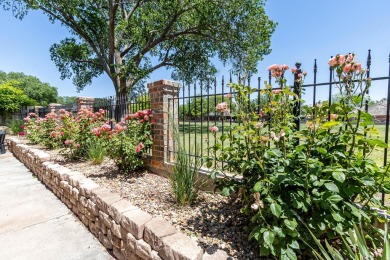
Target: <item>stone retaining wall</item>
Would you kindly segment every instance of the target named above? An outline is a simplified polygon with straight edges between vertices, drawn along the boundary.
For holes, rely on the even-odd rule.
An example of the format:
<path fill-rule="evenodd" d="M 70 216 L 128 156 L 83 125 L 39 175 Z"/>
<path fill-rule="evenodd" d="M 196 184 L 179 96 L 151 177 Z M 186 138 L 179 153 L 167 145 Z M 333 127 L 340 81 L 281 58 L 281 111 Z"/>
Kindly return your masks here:
<path fill-rule="evenodd" d="M 112 250 L 115 257 L 119 259 L 137 260 L 142 259 L 173 259 L 177 260 L 202 259 L 227 259 L 227 255 L 224 251 L 218 250 L 213 254 L 204 253 L 201 247 L 192 239 L 176 230 L 173 226 L 161 217 L 153 217 L 111 191 L 86 178 L 82 173 L 76 172 L 58 164 L 50 162 L 50 155 L 41 150 L 32 148 L 22 143 L 17 139 L 8 139 L 8 149 L 22 162 L 60 199 L 64 202 L 73 213 L 77 215 L 80 219 L 108 250 Z"/>

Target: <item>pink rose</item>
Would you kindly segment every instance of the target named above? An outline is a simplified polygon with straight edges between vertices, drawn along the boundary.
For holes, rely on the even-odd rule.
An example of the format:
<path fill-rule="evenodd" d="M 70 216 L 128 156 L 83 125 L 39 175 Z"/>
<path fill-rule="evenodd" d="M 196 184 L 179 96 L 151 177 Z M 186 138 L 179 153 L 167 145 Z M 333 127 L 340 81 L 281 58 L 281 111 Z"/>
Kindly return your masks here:
<path fill-rule="evenodd" d="M 338 64 L 340 65 L 344 65 L 346 61 L 346 57 L 343 55 L 339 55 L 338 60 Z"/>
<path fill-rule="evenodd" d="M 279 65 L 274 64 L 270 66 L 267 68 L 267 71 L 271 71 L 276 69 L 278 66 Z"/>
<path fill-rule="evenodd" d="M 281 93 L 281 89 L 275 89 L 271 91 L 273 92 L 271 93 L 276 94 L 280 94 Z"/>
<path fill-rule="evenodd" d="M 229 99 L 230 97 L 231 99 L 232 95 L 233 94 L 229 93 L 224 96 Z"/>
<path fill-rule="evenodd" d="M 337 59 L 338 58 L 334 57 L 330 59 L 329 60 L 328 65 L 329 63 L 330 67 L 335 67 L 333 66 L 337 65 Z"/>
<path fill-rule="evenodd" d="M 223 102 L 218 104 L 217 103 L 216 109 L 217 111 L 222 112 L 226 111 L 228 109 L 228 105 L 227 102 Z"/>
<path fill-rule="evenodd" d="M 293 74 L 296 73 L 297 68 L 296 70 L 296 68 L 292 68 L 291 71 Z"/>
<path fill-rule="evenodd" d="M 353 62 L 354 58 L 354 54 L 349 53 L 347 58 L 347 62 Z"/>
<path fill-rule="evenodd" d="M 348 64 L 344 66 L 343 71 L 345 73 L 349 73 L 351 70 L 352 66 L 349 62 Z"/>
<path fill-rule="evenodd" d="M 100 131 L 105 132 L 109 132 L 111 130 L 111 126 L 107 124 L 103 124 L 100 128 Z"/>
<path fill-rule="evenodd" d="M 306 76 L 307 74 L 306 70 L 305 72 L 304 70 L 303 75 Z"/>
<path fill-rule="evenodd" d="M 210 129 L 209 130 L 214 133 L 217 133 L 219 130 L 217 126 L 212 126 L 208 128 Z"/>

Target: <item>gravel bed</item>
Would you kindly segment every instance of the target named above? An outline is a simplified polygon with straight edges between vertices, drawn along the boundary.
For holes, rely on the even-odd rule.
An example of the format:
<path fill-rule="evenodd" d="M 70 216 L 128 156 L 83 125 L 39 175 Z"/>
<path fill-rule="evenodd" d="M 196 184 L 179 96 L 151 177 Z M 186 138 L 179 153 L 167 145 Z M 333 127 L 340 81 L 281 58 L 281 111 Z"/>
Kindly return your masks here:
<path fill-rule="evenodd" d="M 224 250 L 234 259 L 259 259 L 255 245 L 248 240 L 248 233 L 245 227 L 248 222 L 246 217 L 239 213 L 240 205 L 234 202 L 232 203 L 225 197 L 218 194 L 200 191 L 197 200 L 189 206 L 178 206 L 171 194 L 170 183 L 168 179 L 157 175 L 146 170 L 129 174 L 120 174 L 112 160 L 106 158 L 101 165 L 94 165 L 87 161 L 69 161 L 59 154 L 58 151 L 46 150 L 51 156 L 54 161 L 76 171 L 80 172 L 100 185 L 105 187 L 127 199 L 143 210 L 154 216 L 161 216 L 182 232 L 186 234 L 196 241 L 207 251 L 212 251 L 218 248 Z"/>

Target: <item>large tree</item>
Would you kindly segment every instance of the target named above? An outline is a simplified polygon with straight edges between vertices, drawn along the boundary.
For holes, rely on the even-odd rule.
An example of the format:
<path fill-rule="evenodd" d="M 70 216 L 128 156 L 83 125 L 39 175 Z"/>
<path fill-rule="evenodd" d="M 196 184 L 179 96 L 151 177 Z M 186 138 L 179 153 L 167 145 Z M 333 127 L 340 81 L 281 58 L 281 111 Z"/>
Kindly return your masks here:
<path fill-rule="evenodd" d="M 216 69 L 212 63 L 212 58 L 218 58 L 224 62 L 231 62 L 232 68 L 248 71 L 255 70 L 257 62 L 270 52 L 270 37 L 276 25 L 266 16 L 264 9 L 264 0 L 96 0 L 92 1 L 80 0 L 0 0 L 6 9 L 12 9 L 17 17 L 22 18 L 29 9 L 41 9 L 53 22 L 58 21 L 69 29 L 74 37 L 66 38 L 59 43 L 53 45 L 50 50 L 52 59 L 61 73 L 61 78 L 72 78 L 79 91 L 89 84 L 93 78 L 106 73 L 112 81 L 117 94 L 128 94 L 133 87 L 158 68 L 169 67 L 173 69 L 173 78 L 188 81 L 215 73 Z"/>

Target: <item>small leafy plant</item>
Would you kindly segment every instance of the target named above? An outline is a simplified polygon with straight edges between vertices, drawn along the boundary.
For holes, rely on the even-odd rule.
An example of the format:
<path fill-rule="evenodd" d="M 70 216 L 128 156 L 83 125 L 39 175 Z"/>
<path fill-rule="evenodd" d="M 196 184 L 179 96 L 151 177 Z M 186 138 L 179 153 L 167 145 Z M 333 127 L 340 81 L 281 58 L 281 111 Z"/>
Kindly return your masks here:
<path fill-rule="evenodd" d="M 201 154 L 199 149 L 196 150 L 194 156 L 190 156 L 180 140 L 180 136 L 176 127 L 172 127 L 173 129 L 174 143 L 177 148 L 175 155 L 175 161 L 174 165 L 172 169 L 173 171 L 170 177 L 172 192 L 173 196 L 178 204 L 182 205 L 187 205 L 194 201 L 197 197 L 199 188 L 203 185 L 202 181 L 198 178 L 200 169 L 202 165 L 202 159 Z"/>
<path fill-rule="evenodd" d="M 23 124 L 23 120 L 17 119 L 12 120 L 9 124 L 9 128 L 11 129 L 12 134 L 16 135 L 20 133 L 21 132 L 23 132 L 24 128 Z"/>
<path fill-rule="evenodd" d="M 99 140 L 95 140 L 97 141 L 91 141 L 88 145 L 88 157 L 92 164 L 101 164 L 106 156 L 107 156 L 107 151 L 105 147 L 103 146 L 101 141 Z"/>

